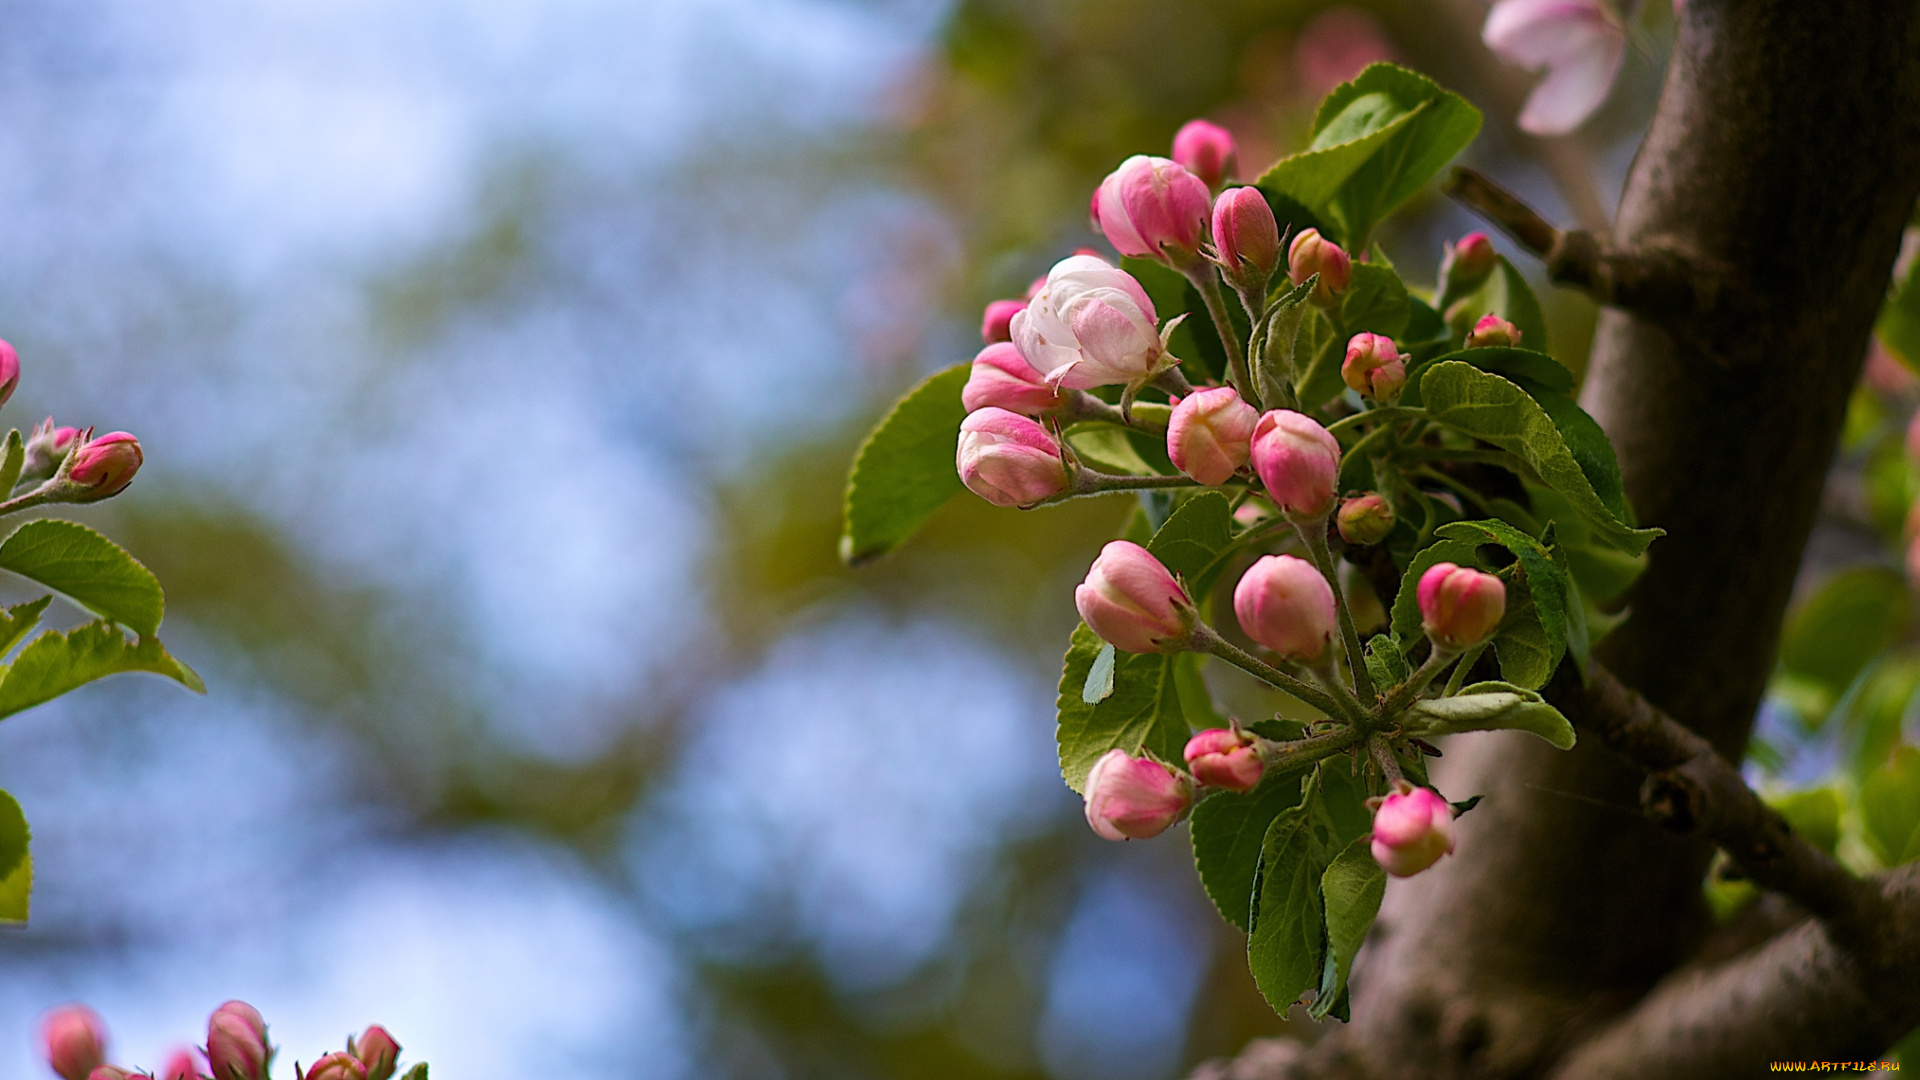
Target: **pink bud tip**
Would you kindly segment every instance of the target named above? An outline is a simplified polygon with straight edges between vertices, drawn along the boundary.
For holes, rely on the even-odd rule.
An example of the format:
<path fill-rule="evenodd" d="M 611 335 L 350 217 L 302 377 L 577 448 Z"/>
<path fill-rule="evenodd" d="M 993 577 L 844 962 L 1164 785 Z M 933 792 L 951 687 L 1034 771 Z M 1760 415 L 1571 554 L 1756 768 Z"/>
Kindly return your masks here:
<path fill-rule="evenodd" d="M 156 1075 L 156 1080 L 201 1080 L 202 1074 L 199 1058 L 193 1050 L 186 1048 L 178 1048 L 168 1058 Z"/>
<path fill-rule="evenodd" d="M 1176 134 L 1172 144 L 1172 159 L 1198 177 L 1210 189 L 1216 190 L 1236 172 L 1237 152 L 1234 138 L 1224 127 L 1199 119 L 1187 122 Z"/>
<path fill-rule="evenodd" d="M 1374 858 L 1390 875 L 1408 878 L 1428 868 L 1455 849 L 1452 810 L 1445 800 L 1430 789 L 1415 787 L 1401 780 L 1396 790 L 1388 794 L 1375 812 L 1371 848 Z"/>
<path fill-rule="evenodd" d="M 1256 187 L 1237 187 L 1222 193 L 1215 203 L 1213 214 L 1213 236 L 1219 261 L 1228 280 L 1244 292 L 1255 292 L 1262 295 L 1281 257 L 1280 238 L 1277 222 L 1265 198 Z"/>
<path fill-rule="evenodd" d="M 989 407 L 970 413 L 961 426 L 957 447 L 956 466 L 966 488 L 997 506 L 1026 506 L 1068 490 L 1069 478 L 1057 442 L 1039 423 L 1002 408 Z"/>
<path fill-rule="evenodd" d="M 1168 455 L 1176 467 L 1202 484 L 1214 485 L 1223 484 L 1248 463 L 1251 452 L 1251 439 L 1260 415 L 1253 407 L 1245 403 L 1230 386 L 1199 390 L 1179 401 L 1171 415 L 1167 436 Z"/>
<path fill-rule="evenodd" d="M 1521 343 L 1522 333 L 1514 324 L 1493 313 L 1488 313 L 1480 318 L 1465 339 L 1465 348 L 1496 347 L 1514 347 Z"/>
<path fill-rule="evenodd" d="M 1492 635 L 1505 613 L 1505 584 L 1495 576 L 1447 562 L 1433 564 L 1422 576 L 1417 586 L 1417 599 L 1426 632 L 1436 645 L 1455 651 L 1461 651 L 1479 644 Z"/>
<path fill-rule="evenodd" d="M 1272 498 L 1283 511 L 1300 518 L 1321 518 L 1332 509 L 1341 453 L 1336 438 L 1312 418 L 1292 410 L 1273 410 L 1262 415 L 1254 430 L 1250 460 Z"/>
<path fill-rule="evenodd" d="M 105 1060 L 107 1037 L 105 1025 L 98 1015 L 84 1005 L 72 1004 L 55 1009 L 46 1016 L 41 1025 L 42 1049 L 52 1070 L 66 1080 L 85 1080 Z"/>
<path fill-rule="evenodd" d="M 990 302 L 985 308 L 981 331 L 983 340 L 987 343 L 1011 342 L 1010 324 L 1014 315 L 1026 307 L 1026 300 L 1003 299 Z"/>
<path fill-rule="evenodd" d="M 1463 236 L 1453 246 L 1449 256 L 1449 266 L 1442 275 L 1457 281 L 1456 287 L 1472 287 L 1483 281 L 1492 273 L 1497 261 L 1497 254 L 1489 236 L 1485 232 L 1474 231 Z"/>
<path fill-rule="evenodd" d="M 0 404 L 4 404 L 11 396 L 17 387 L 20 375 L 20 365 L 16 351 L 10 343 L 0 340 Z"/>
<path fill-rule="evenodd" d="M 1237 730 L 1211 729 L 1195 734 L 1186 745 L 1183 755 L 1195 780 L 1200 784 L 1237 792 L 1249 791 L 1259 783 L 1264 767 L 1252 738 Z"/>
<path fill-rule="evenodd" d="M 395 1071 L 401 1047 L 388 1031 L 380 1025 L 371 1025 L 357 1039 L 351 1041 L 350 1051 L 367 1068 L 367 1080 L 388 1080 Z"/>
<path fill-rule="evenodd" d="M 1144 839 L 1159 835 L 1185 815 L 1192 802 L 1192 779 L 1150 758 L 1136 758 L 1117 748 L 1102 755 L 1089 772 L 1085 787 L 1085 809 L 1088 822 L 1097 834 L 1109 840 Z"/>
<path fill-rule="evenodd" d="M 994 407 L 1029 416 L 1036 416 L 1056 408 L 1062 403 L 1062 393 L 1046 382 L 1043 375 L 1032 367 L 1009 341 L 986 346 L 974 359 L 968 381 L 962 392 L 963 404 L 969 412 Z"/>
<path fill-rule="evenodd" d="M 1395 521 L 1391 507 L 1378 493 L 1368 493 L 1343 502 L 1336 517 L 1338 530 L 1344 542 L 1357 546 L 1366 546 L 1378 543 L 1390 533 Z"/>
<path fill-rule="evenodd" d="M 84 501 L 103 499 L 116 494 L 128 486 L 143 463 L 143 454 L 136 436 L 126 432 L 113 432 L 88 441 L 78 452 L 71 474 L 72 481 L 90 490 Z"/>
<path fill-rule="evenodd" d="M 1351 337 L 1341 371 L 1343 381 L 1358 394 L 1385 402 L 1396 401 L 1406 382 L 1405 362 L 1411 357 L 1400 353 L 1392 339 L 1380 334 L 1362 333 Z"/>
<path fill-rule="evenodd" d="M 369 1080 L 368 1069 L 357 1059 L 346 1052 L 333 1052 L 316 1061 L 301 1075 L 303 1080 Z"/>
<path fill-rule="evenodd" d="M 1161 563 L 1143 547 L 1125 540 L 1107 543 L 1074 593 L 1076 606 L 1082 618 L 1099 638 L 1128 653 L 1150 653 L 1176 650 L 1192 631 L 1196 611 L 1185 591 Z"/>
<path fill-rule="evenodd" d="M 272 1055 L 265 1023 L 258 1011 L 245 1002 L 234 1000 L 221 1005 L 210 1017 L 206 1049 L 211 1072 L 224 1080 L 267 1080 L 268 1064 Z"/>
<path fill-rule="evenodd" d="M 1207 226 L 1211 199 L 1208 185 L 1181 165 L 1169 159 L 1138 155 L 1129 158 L 1102 182 L 1094 197 L 1094 220 L 1107 239 L 1122 255 L 1153 258 L 1169 262 L 1185 262 L 1194 259 Z"/>
<path fill-rule="evenodd" d="M 1234 591 L 1234 612 L 1243 631 L 1251 638 L 1287 660 L 1314 662 L 1324 655 L 1338 630 L 1336 601 L 1329 583 L 1310 562 L 1290 555 L 1269 555 L 1256 560 L 1240 579 Z"/>
<path fill-rule="evenodd" d="M 1346 290 L 1351 280 L 1351 259 L 1342 248 L 1321 236 L 1316 229 L 1309 228 L 1296 235 L 1288 249 L 1289 278 L 1297 287 L 1317 273 L 1321 276 L 1313 295 L 1315 303 L 1326 304 L 1336 295 Z"/>

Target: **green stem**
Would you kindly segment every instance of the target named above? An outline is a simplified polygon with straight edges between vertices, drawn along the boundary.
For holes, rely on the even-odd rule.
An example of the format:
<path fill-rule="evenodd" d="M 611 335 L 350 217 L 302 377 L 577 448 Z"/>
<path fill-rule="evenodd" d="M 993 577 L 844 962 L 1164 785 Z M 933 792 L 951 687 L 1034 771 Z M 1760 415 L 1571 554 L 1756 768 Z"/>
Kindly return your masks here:
<path fill-rule="evenodd" d="M 1407 681 L 1391 693 L 1382 709 L 1382 715 L 1391 717 L 1409 705 L 1449 663 L 1459 657 L 1459 653 L 1434 645 L 1428 658 Z"/>
<path fill-rule="evenodd" d="M 1325 517 L 1310 521 L 1293 519 L 1288 515 L 1306 547 L 1314 564 L 1329 584 L 1336 602 L 1336 609 L 1349 669 L 1356 694 L 1362 702 L 1373 702 L 1377 697 L 1377 691 L 1367 670 L 1356 629 L 1342 591 L 1325 536 Z"/>
<path fill-rule="evenodd" d="M 1349 706 L 1308 683 L 1261 661 L 1230 643 L 1204 623 L 1197 623 L 1188 645 L 1189 650 L 1214 655 L 1319 710 L 1325 715 L 1355 722 L 1363 718 L 1354 714 Z"/>
<path fill-rule="evenodd" d="M 1088 422 L 1109 424 L 1121 427 L 1128 427 L 1150 435 L 1165 436 L 1166 425 L 1142 419 L 1136 411 L 1130 419 L 1124 416 L 1119 408 L 1083 391 L 1069 391 L 1064 404 L 1056 414 L 1067 423 Z"/>
<path fill-rule="evenodd" d="M 1353 414 L 1328 425 L 1328 432 L 1338 437 L 1348 430 L 1368 421 L 1382 421 L 1384 427 L 1403 420 L 1419 418 L 1424 415 L 1424 411 L 1401 406 L 1383 406 Z"/>
<path fill-rule="evenodd" d="M 1067 491 L 1031 504 L 1027 509 L 1071 500 L 1077 498 L 1114 492 L 1204 487 L 1185 475 L 1127 475 L 1105 474 L 1081 467 L 1073 475 L 1071 488 Z M 0 504 L 0 512 L 4 512 L 4 504 Z"/>
<path fill-rule="evenodd" d="M 1368 739 L 1368 750 L 1374 761 L 1380 768 L 1384 778 L 1391 784 L 1404 783 L 1404 775 L 1384 735 L 1376 733 Z"/>
<path fill-rule="evenodd" d="M 1200 293 L 1228 357 L 1231 377 L 1242 398 L 1257 409 L 1261 408 L 1259 395 L 1251 380 L 1243 347 L 1229 316 L 1216 273 L 1211 265 L 1203 262 L 1186 271 L 1186 275 Z"/>
<path fill-rule="evenodd" d="M 1278 771 L 1317 761 L 1349 748 L 1358 740 L 1359 734 L 1349 727 L 1289 742 L 1277 742 L 1254 736 L 1265 770 Z"/>
<path fill-rule="evenodd" d="M 0 516 L 8 515 L 36 507 L 62 501 L 47 495 L 44 488 L 48 485 L 44 484 L 23 494 L 0 503 Z"/>
<path fill-rule="evenodd" d="M 1439 483 L 1457 495 L 1472 502 L 1483 513 L 1489 517 L 1497 517 L 1483 496 L 1469 486 L 1433 468 L 1424 467 L 1419 470 L 1417 475 Z"/>
<path fill-rule="evenodd" d="M 1472 648 L 1465 653 L 1451 675 L 1442 693 L 1442 697 L 1450 697 L 1457 693 L 1471 669 L 1488 647 L 1486 642 Z"/>

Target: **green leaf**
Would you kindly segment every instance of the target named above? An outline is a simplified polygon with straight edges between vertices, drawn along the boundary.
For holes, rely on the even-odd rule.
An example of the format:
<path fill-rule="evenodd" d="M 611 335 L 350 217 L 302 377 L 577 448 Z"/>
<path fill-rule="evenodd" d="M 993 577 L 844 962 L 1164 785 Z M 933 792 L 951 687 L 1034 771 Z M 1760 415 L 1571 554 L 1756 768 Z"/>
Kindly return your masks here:
<path fill-rule="evenodd" d="M 1542 396 L 1567 395 L 1574 389 L 1573 374 L 1551 356 L 1526 349 L 1497 347 L 1449 350 L 1409 369 L 1400 404 L 1407 407 L 1421 407 L 1420 384 L 1427 369 L 1433 364 L 1444 362 L 1462 362 L 1508 379 L 1529 392 L 1538 401 Z"/>
<path fill-rule="evenodd" d="M 0 498 L 5 498 L 18 483 L 25 461 L 24 443 L 18 429 L 16 429 L 9 432 L 3 449 L 0 449 Z"/>
<path fill-rule="evenodd" d="M 1088 674 L 1082 693 L 1082 702 L 1094 706 L 1112 694 L 1114 686 L 1114 673 L 1116 657 L 1116 648 L 1110 644 L 1105 644 L 1098 652 Z"/>
<path fill-rule="evenodd" d="M 1559 493 L 1589 526 L 1595 536 L 1631 554 L 1639 555 L 1662 530 L 1632 528 L 1619 519 L 1598 495 L 1550 417 L 1525 391 L 1506 379 L 1480 371 L 1469 364 L 1451 361 L 1433 364 L 1423 379 L 1422 390 L 1429 416 L 1438 421 L 1514 454 L 1538 475 L 1539 479 Z"/>
<path fill-rule="evenodd" d="M 1387 875 L 1371 855 L 1369 837 L 1364 836 L 1351 841 L 1330 864 L 1322 877 L 1321 886 L 1327 937 L 1327 955 L 1320 990 L 1310 1010 L 1314 1018 L 1322 1018 L 1336 1005 L 1346 988 L 1354 959 L 1377 915 L 1384 893 Z"/>
<path fill-rule="evenodd" d="M 164 594 L 154 575 L 117 544 L 84 525 L 57 519 L 29 521 L 0 544 L 0 569 L 8 570 L 60 592 L 99 615 L 118 622 L 146 637 L 156 633 L 163 617 Z"/>
<path fill-rule="evenodd" d="M 33 884 L 33 863 L 30 853 L 4 879 L 0 879 L 0 922 L 23 923 L 29 919 L 31 893 Z"/>
<path fill-rule="evenodd" d="M 1339 296 L 1339 304 L 1331 312 L 1316 308 L 1302 326 L 1306 360 L 1297 374 L 1297 392 L 1303 409 L 1314 410 L 1337 396 L 1345 387 L 1339 374 L 1348 342 L 1355 333 L 1368 332 L 1398 338 L 1405 330 L 1411 309 L 1406 286 L 1391 268 L 1370 264 L 1354 263 L 1349 288 Z"/>
<path fill-rule="evenodd" d="M 1156 471 L 1140 455 L 1130 439 L 1127 430 L 1108 424 L 1095 422 L 1078 424 L 1067 430 L 1066 435 L 1069 442 L 1091 466 L 1109 473 L 1129 475 L 1150 475 Z"/>
<path fill-rule="evenodd" d="M 1510 568 L 1499 575 L 1509 584 L 1507 612 L 1493 641 L 1505 678 L 1533 690 L 1551 678 L 1567 648 L 1574 604 L 1570 577 L 1545 544 L 1501 520 L 1472 520 L 1441 525 L 1436 534 L 1444 538 L 1503 547 L 1515 556 L 1518 573 Z M 1525 589 L 1519 596 L 1514 594 L 1515 581 Z"/>
<path fill-rule="evenodd" d="M 1246 793 L 1218 792 L 1199 801 L 1190 818 L 1190 831 L 1196 866 L 1203 888 L 1225 919 L 1245 931 L 1251 924 L 1255 879 L 1266 831 L 1279 814 L 1300 804 L 1302 771 L 1296 770 L 1266 776 L 1254 790 Z"/>
<path fill-rule="evenodd" d="M 1084 701 L 1085 689 L 1094 660 L 1105 644 L 1083 623 L 1074 631 L 1059 688 L 1057 742 L 1063 778 L 1072 790 L 1083 794 L 1085 778 L 1095 761 L 1115 747 L 1135 756 L 1144 751 L 1165 762 L 1178 762 L 1190 733 L 1178 692 L 1176 664 L 1179 654 L 1139 654 L 1116 652 L 1112 693 L 1093 705 Z"/>
<path fill-rule="evenodd" d="M 1314 138 L 1308 150 L 1279 162 L 1258 180 L 1259 187 L 1297 202 L 1328 220 L 1338 241 L 1352 250 L 1362 251 L 1375 223 L 1420 189 L 1475 137 L 1481 122 L 1478 109 L 1413 71 L 1389 64 L 1373 64 L 1352 81 L 1335 88 L 1321 104 L 1312 129 Z"/>
<path fill-rule="evenodd" d="M 1861 784 L 1859 801 L 1866 839 L 1884 865 L 1891 866 L 1901 863 L 1911 847 L 1916 832 L 1920 832 L 1920 751 L 1903 746 L 1895 749 L 1886 762 L 1868 774 Z"/>
<path fill-rule="evenodd" d="M 1365 660 L 1368 671 L 1376 687 L 1385 688 L 1394 686 L 1408 678 L 1411 672 L 1401 649 L 1386 635 L 1374 635 L 1365 647 Z"/>
<path fill-rule="evenodd" d="M 401 1080 L 428 1080 L 428 1063 L 421 1062 L 411 1067 Z"/>
<path fill-rule="evenodd" d="M 38 624 L 42 615 L 51 602 L 52 596 L 46 596 L 37 600 L 9 606 L 0 612 L 0 658 L 10 653 Z"/>
<path fill-rule="evenodd" d="M 1288 389 L 1294 385 L 1300 326 L 1309 309 L 1304 305 L 1317 281 L 1317 276 L 1269 299 L 1257 340 L 1258 347 L 1252 358 L 1253 376 L 1264 402 L 1276 405 L 1286 399 Z"/>
<path fill-rule="evenodd" d="M 1444 312 L 1456 340 L 1463 340 L 1474 324 L 1486 314 L 1495 314 L 1513 324 L 1521 333 L 1520 346 L 1543 353 L 1550 353 L 1545 319 L 1537 298 L 1523 276 L 1505 256 L 1498 256 L 1497 269 L 1478 290 L 1462 298 L 1443 300 Z"/>
<path fill-rule="evenodd" d="M 1838 844 L 1842 806 L 1838 793 L 1831 787 L 1821 787 L 1771 797 L 1767 801 L 1786 818 L 1793 829 L 1811 843 L 1832 855 Z"/>
<path fill-rule="evenodd" d="M 844 526 L 839 545 L 840 558 L 850 565 L 859 565 L 892 551 L 914 534 L 935 511 L 963 488 L 955 465 L 959 426 L 967 414 L 959 396 L 970 374 L 970 364 L 959 364 L 930 376 L 901 399 L 870 434 L 857 453 L 846 487 Z"/>
<path fill-rule="evenodd" d="M 1179 655 L 1175 662 L 1175 681 L 1183 715 L 1190 727 L 1201 730 L 1227 727 L 1230 721 L 1215 708 L 1211 694 L 1206 685 L 1201 669 L 1207 657 L 1200 653 L 1186 652 Z"/>
<path fill-rule="evenodd" d="M 1469 731 L 1522 730 L 1539 736 L 1560 749 L 1570 749 L 1576 742 L 1574 730 L 1565 717 L 1533 691 L 1506 682 L 1484 682 L 1465 687 L 1455 697 L 1418 700 L 1404 712 L 1402 722 L 1408 734 L 1422 738 Z"/>
<path fill-rule="evenodd" d="M 130 643 L 118 627 L 104 619 L 81 626 L 65 633 L 47 630 L 27 645 L 0 676 L 0 718 L 46 702 L 95 680 L 118 673 L 150 672 L 171 678 L 196 692 L 205 693 L 205 686 L 191 669 L 168 654 L 157 638 L 144 637 Z"/>
<path fill-rule="evenodd" d="M 1181 370 L 1196 384 L 1208 379 L 1221 379 L 1228 367 L 1225 351 L 1211 317 L 1199 292 L 1183 274 L 1155 260 L 1131 256 L 1122 258 L 1120 265 L 1140 283 L 1153 304 L 1161 325 L 1185 312 L 1188 316 L 1173 332 L 1168 341 L 1168 351 L 1182 360 Z M 1229 303 L 1229 319 L 1242 331 L 1241 340 L 1247 340 L 1238 304 Z"/>
<path fill-rule="evenodd" d="M 11 874 L 28 855 L 30 830 L 23 812 L 16 799 L 8 792 L 0 791 L 0 877 Z"/>
<path fill-rule="evenodd" d="M 1205 590 L 1204 583 L 1231 542 L 1233 531 L 1231 504 L 1223 493 L 1207 490 L 1186 499 L 1180 503 L 1146 546 L 1149 552 L 1172 572 L 1187 581 L 1197 602 Z"/>
<path fill-rule="evenodd" d="M 1324 826 L 1315 823 L 1305 803 L 1276 815 L 1264 836 L 1255 886 L 1254 916 L 1248 938 L 1249 968 L 1268 1003 L 1282 1016 L 1304 995 L 1318 987 L 1325 942 L 1320 886 L 1328 861 Z"/>
<path fill-rule="evenodd" d="M 1825 689 L 1829 702 L 1837 700 L 1871 659 L 1898 640 L 1912 619 L 1911 597 L 1899 573 L 1889 568 L 1867 566 L 1848 569 L 1831 575 L 1789 613 L 1781 638 L 1778 663 L 1781 671 Z"/>

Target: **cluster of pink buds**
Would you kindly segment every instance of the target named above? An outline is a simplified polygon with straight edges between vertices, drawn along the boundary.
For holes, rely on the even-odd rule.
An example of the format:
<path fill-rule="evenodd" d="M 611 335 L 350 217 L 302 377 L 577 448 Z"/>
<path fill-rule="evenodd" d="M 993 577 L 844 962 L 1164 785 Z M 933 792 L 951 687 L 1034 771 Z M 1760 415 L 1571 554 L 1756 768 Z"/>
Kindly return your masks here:
<path fill-rule="evenodd" d="M 94 502 L 116 495 L 129 485 L 145 460 L 138 439 L 130 433 L 118 431 L 95 437 L 92 430 L 56 425 L 51 416 L 33 429 L 25 444 L 23 462 L 17 483 L 43 482 L 32 492 L 35 502 Z M 8 343 L 0 340 L 0 406 L 9 400 L 17 386 L 22 372 L 16 350 Z M 8 498 L 11 492 L 0 492 L 0 501 Z"/>
<path fill-rule="evenodd" d="M 182 1048 L 172 1053 L 158 1073 L 140 1072 L 106 1063 L 106 1028 L 95 1012 L 80 1005 L 63 1006 L 50 1013 L 42 1025 L 43 1052 L 50 1067 L 63 1080 L 268 1080 L 276 1051 L 269 1041 L 267 1027 L 259 1012 L 243 1001 L 225 1002 L 210 1015 L 205 1047 L 199 1050 Z M 349 1037 L 346 1051 L 327 1054 L 305 1069 L 295 1066 L 297 1080 L 391 1080 L 397 1069 L 400 1046 L 385 1028 L 374 1024 L 356 1038 Z"/>

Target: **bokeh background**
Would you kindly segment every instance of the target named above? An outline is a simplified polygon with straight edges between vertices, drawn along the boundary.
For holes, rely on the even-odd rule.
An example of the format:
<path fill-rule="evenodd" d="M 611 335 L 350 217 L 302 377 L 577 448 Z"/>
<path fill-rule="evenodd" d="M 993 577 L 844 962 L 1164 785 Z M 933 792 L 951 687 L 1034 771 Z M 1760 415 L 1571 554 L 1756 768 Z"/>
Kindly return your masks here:
<path fill-rule="evenodd" d="M 169 590 L 168 643 L 207 678 L 205 699 L 153 678 L 117 678 L 0 724 L 0 777 L 33 821 L 37 884 L 31 925 L 0 932 L 0 1075 L 42 1076 L 30 1032 L 44 1009 L 79 998 L 107 1016 L 121 1063 L 154 1064 L 229 996 L 251 1000 L 303 1061 L 377 1020 L 445 1080 L 521 1077 L 1161 1078 L 1282 1027 L 1245 975 L 1241 941 L 1197 889 L 1184 836 L 1122 846 L 1094 838 L 1054 767 L 1051 707 L 1076 579 L 1128 504 L 1124 495 L 1025 515 L 958 500 L 907 550 L 855 573 L 835 561 L 839 490 L 857 439 L 899 390 L 978 349 L 977 312 L 1088 242 L 1086 194 L 1127 153 L 1163 153 L 1180 122 L 1204 114 L 1237 132 L 1246 176 L 1300 143 L 1319 95 L 1372 59 L 1398 58 L 1463 91 L 1490 115 L 1470 158 L 1561 220 L 1603 220 L 1658 88 L 1661 17 L 1646 19 L 1612 102 L 1578 137 L 1539 144 L 1509 126 L 1529 77 L 1499 67 L 1477 41 L 1482 4 L 1393 0 L 1353 8 L 1275 0 L 5 0 L 0 3 L 0 334 L 18 346 L 26 374 L 5 418 L 23 428 L 41 416 L 138 432 L 148 464 L 129 494 L 82 514 L 153 566 Z M 1431 282 L 1442 241 L 1473 225 L 1429 195 L 1382 242 L 1411 280 Z M 1557 353 L 1577 366 L 1594 317 L 1584 301 L 1544 289 Z"/>

